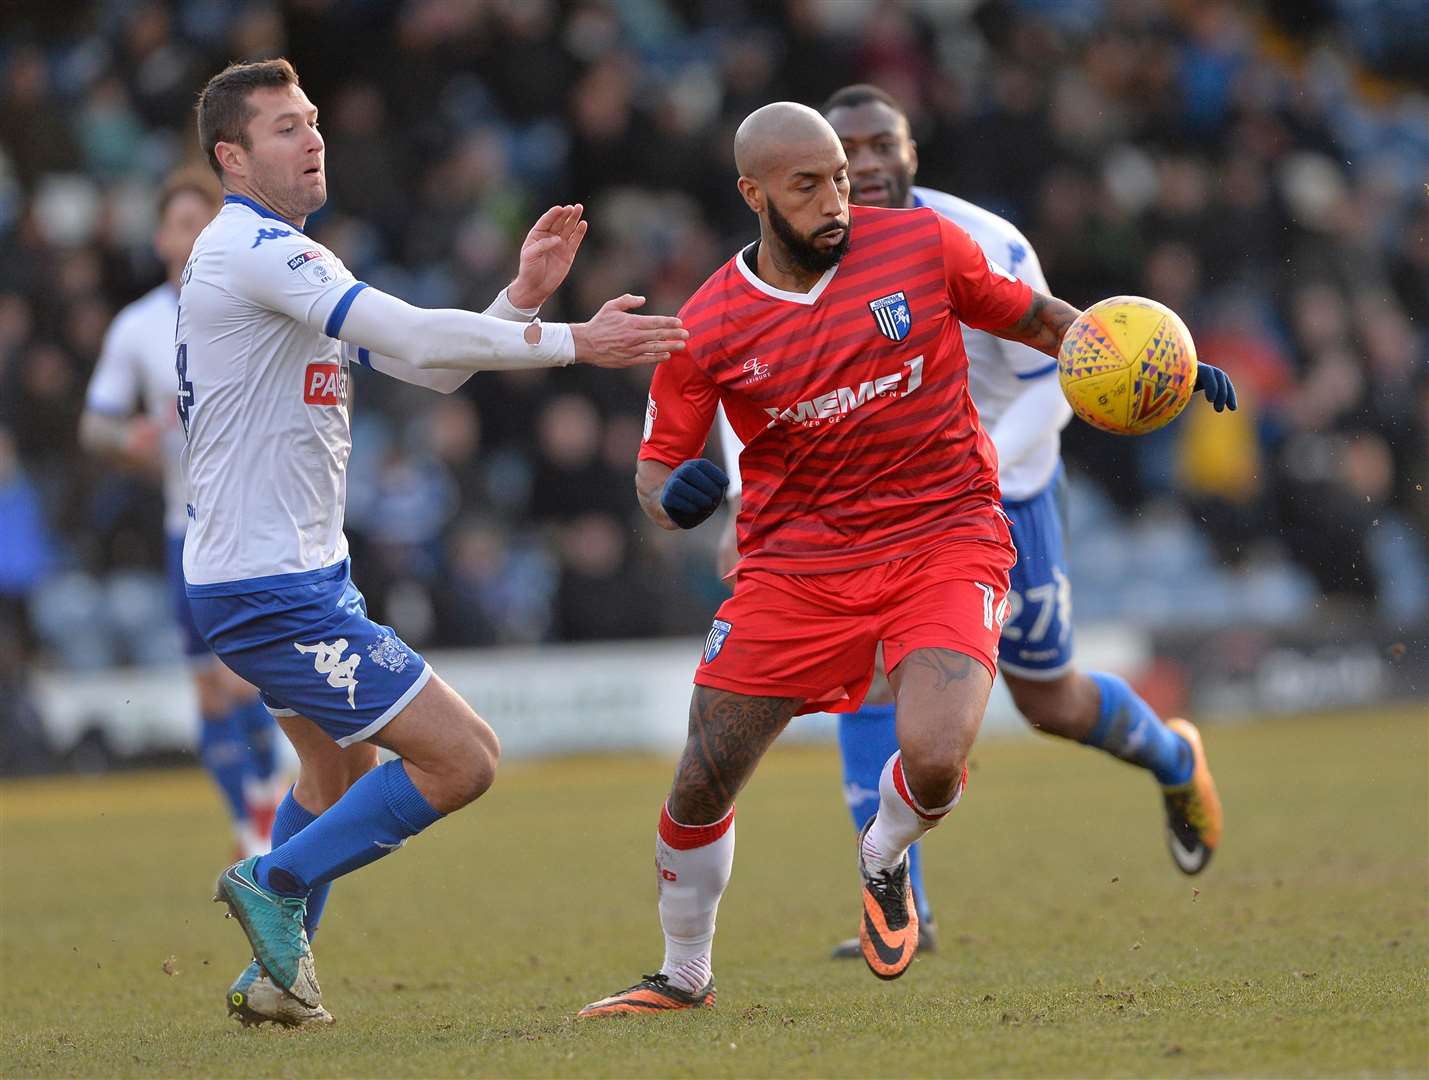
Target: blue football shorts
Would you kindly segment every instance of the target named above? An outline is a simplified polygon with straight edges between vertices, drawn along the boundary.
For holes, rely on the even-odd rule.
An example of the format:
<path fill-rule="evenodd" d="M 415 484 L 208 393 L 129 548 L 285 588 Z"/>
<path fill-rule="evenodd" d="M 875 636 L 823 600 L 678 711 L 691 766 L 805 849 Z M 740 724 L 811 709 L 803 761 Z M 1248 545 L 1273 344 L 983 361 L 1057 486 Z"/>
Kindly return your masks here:
<path fill-rule="evenodd" d="M 166 573 L 174 615 L 182 634 L 185 655 L 191 659 L 212 656 L 210 648 L 195 623 L 187 594 L 183 570 L 183 553 L 185 538 L 183 534 L 166 536 L 165 552 L 166 558 Z"/>
<path fill-rule="evenodd" d="M 228 667 L 258 688 L 265 706 L 277 717 L 298 715 L 312 720 L 343 748 L 371 737 L 406 707 L 432 676 L 430 666 L 391 629 L 369 620 L 363 596 L 351 581 L 348 559 L 291 585 L 275 580 L 275 588 L 222 596 L 189 596 L 195 622 L 214 651 Z"/>
<path fill-rule="evenodd" d="M 1036 680 L 1052 680 L 1064 674 L 1072 665 L 1073 647 L 1071 591 L 1064 545 L 1066 513 L 1066 477 L 1060 463 L 1051 483 L 1030 500 L 1004 502 L 1018 556 L 1010 575 L 1009 610 L 1000 641 L 999 666 L 1009 673 Z"/>

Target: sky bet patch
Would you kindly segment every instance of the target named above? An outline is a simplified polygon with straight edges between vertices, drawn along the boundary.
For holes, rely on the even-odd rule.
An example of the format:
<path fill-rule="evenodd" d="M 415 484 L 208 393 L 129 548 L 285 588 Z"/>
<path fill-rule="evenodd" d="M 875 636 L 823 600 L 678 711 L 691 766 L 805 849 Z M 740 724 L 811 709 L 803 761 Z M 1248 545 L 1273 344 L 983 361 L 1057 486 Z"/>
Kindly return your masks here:
<path fill-rule="evenodd" d="M 320 250 L 310 249 L 293 256 L 287 262 L 290 270 L 299 272 L 301 276 L 315 286 L 321 287 L 329 284 L 336 280 L 336 275 Z"/>

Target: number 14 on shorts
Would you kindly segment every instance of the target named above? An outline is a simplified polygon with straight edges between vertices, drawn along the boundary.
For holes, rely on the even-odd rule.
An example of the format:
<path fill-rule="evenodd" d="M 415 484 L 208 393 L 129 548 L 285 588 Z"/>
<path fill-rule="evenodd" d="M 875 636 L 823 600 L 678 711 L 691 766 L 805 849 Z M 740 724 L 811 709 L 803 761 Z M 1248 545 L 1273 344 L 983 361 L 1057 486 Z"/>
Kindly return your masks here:
<path fill-rule="evenodd" d="M 981 582 L 974 583 L 983 595 L 983 620 L 985 629 L 992 629 L 995 623 L 1000 630 L 1006 621 L 1009 611 L 1009 600 L 1008 595 L 1004 595 L 999 602 L 993 587 Z"/>

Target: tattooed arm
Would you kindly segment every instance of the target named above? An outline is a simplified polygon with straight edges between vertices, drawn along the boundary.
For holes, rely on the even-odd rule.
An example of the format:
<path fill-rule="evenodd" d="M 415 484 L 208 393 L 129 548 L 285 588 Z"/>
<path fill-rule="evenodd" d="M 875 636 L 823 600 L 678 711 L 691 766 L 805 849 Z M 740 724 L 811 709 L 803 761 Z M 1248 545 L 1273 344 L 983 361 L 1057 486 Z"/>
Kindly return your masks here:
<path fill-rule="evenodd" d="M 1040 292 L 994 264 L 968 233 L 947 219 L 937 216 L 943 250 L 946 279 L 952 305 L 962 323 L 1005 339 L 1022 343 L 1054 357 L 1068 328 L 1080 312 L 1069 304 Z"/>
<path fill-rule="evenodd" d="M 1009 326 L 991 331 L 995 336 L 1024 343 L 1053 357 L 1057 356 L 1062 339 L 1072 323 L 1082 312 L 1057 298 L 1033 291 L 1031 303 L 1021 318 Z"/>

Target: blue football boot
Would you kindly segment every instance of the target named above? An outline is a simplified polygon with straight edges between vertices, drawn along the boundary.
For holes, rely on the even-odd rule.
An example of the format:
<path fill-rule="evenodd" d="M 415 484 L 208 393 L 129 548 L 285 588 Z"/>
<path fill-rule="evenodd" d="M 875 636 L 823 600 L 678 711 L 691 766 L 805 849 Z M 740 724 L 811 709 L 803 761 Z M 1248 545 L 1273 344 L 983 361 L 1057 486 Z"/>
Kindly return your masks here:
<path fill-rule="evenodd" d="M 288 897 L 264 888 L 255 880 L 254 871 L 258 857 L 254 856 L 229 866 L 218 879 L 213 900 L 228 905 L 230 916 L 237 918 L 251 944 L 254 956 L 276 985 L 310 1008 L 321 1006 L 321 992 L 316 978 L 314 961 L 304 927 L 306 898 Z"/>

